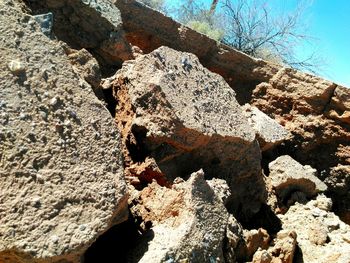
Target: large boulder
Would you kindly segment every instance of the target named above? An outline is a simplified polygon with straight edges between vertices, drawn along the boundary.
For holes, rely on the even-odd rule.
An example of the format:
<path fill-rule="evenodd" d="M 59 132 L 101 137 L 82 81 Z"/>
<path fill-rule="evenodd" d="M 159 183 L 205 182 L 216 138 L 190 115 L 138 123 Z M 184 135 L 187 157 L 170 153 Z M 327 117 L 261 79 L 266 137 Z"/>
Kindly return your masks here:
<path fill-rule="evenodd" d="M 131 158 L 138 162 L 144 161 L 147 156 L 151 156 L 156 162 L 162 172 L 171 183 L 176 177 L 188 178 L 189 174 L 202 168 L 207 178 L 217 177 L 226 180 L 232 191 L 231 204 L 234 210 L 257 211 L 264 197 L 264 185 L 262 180 L 260 163 L 261 155 L 255 135 L 235 98 L 235 93 L 220 76 L 209 71 L 202 66 L 195 55 L 176 51 L 167 47 L 162 47 L 146 55 L 137 57 L 135 60 L 126 62 L 113 78 L 112 84 L 117 102 L 116 118 L 125 144 L 128 148 Z M 130 156 L 124 158 L 129 161 Z"/>
<path fill-rule="evenodd" d="M 95 239 L 112 225 L 122 221 L 127 217 L 126 185 L 124 180 L 120 147 L 120 136 L 115 126 L 114 120 L 106 109 L 94 95 L 90 86 L 75 74 L 62 47 L 41 32 L 40 26 L 32 16 L 24 14 L 18 2 L 9 0 L 0 2 L 0 46 L 0 99 L 0 162 L 0 262 L 79 262 L 82 254 Z"/>
<path fill-rule="evenodd" d="M 201 170 L 192 174 L 189 179 L 185 182 L 181 180 L 171 188 L 162 187 L 154 182 L 139 192 L 135 190 L 135 194 L 131 197 L 131 213 L 137 218 L 142 218 L 143 223 L 142 227 L 152 226 L 148 231 L 152 231 L 153 238 L 150 241 L 142 242 L 130 254 L 131 262 L 219 262 L 223 261 L 223 242 L 228 221 L 229 215 L 225 208 L 221 197 L 217 195 L 204 178 L 204 172 Z M 144 246 L 148 247 L 143 255 L 138 255 L 138 251 L 145 251 Z"/>

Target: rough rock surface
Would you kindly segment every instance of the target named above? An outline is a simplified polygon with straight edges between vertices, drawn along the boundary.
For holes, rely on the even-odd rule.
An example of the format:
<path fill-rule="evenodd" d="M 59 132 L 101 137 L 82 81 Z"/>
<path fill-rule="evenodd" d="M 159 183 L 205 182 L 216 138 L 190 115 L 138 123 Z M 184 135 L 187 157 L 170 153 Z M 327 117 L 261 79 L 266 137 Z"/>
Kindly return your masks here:
<path fill-rule="evenodd" d="M 287 139 L 289 134 L 287 130 L 277 122 L 255 107 L 248 104 L 245 104 L 242 108 L 244 113 L 248 119 L 249 124 L 251 125 L 256 133 L 259 144 L 262 151 L 272 150 L 271 149 L 279 144 L 283 141 Z"/>
<path fill-rule="evenodd" d="M 162 46 L 167 46 L 174 49 L 195 54 L 206 68 L 221 75 L 237 93 L 237 100 L 242 104 L 246 103 L 250 100 L 252 91 L 258 83 L 269 80 L 278 70 L 278 66 L 262 60 L 251 57 L 226 45 L 222 44 L 179 23 L 161 13 L 150 8 L 134 0 L 116 0 L 115 3 L 121 13 L 126 38 L 132 45 L 137 46 L 146 53 L 148 53 Z"/>
<path fill-rule="evenodd" d="M 204 179 L 204 175 L 202 170 L 192 173 L 188 181 L 175 184 L 171 188 L 161 187 L 155 181 L 141 191 L 131 196 L 132 203 L 131 212 L 135 217 L 141 217 L 145 227 L 150 226 L 154 237 L 148 244 L 148 249 L 137 262 L 223 262 L 223 252 L 222 247 L 229 216 L 220 197 L 214 191 Z M 140 244 L 132 253 L 132 256 L 139 258 L 137 253 L 144 244 Z"/>
<path fill-rule="evenodd" d="M 0 44 L 0 116 L 0 262 L 79 262 L 79 258 L 89 245 L 110 226 L 123 220 L 127 217 L 126 187 L 123 174 L 120 145 L 120 137 L 110 114 L 94 95 L 90 86 L 75 74 L 63 49 L 58 43 L 52 41 L 42 33 L 40 27 L 31 16 L 24 14 L 18 1 L 0 1 Z"/>
<path fill-rule="evenodd" d="M 68 43 L 71 47 L 76 49 L 85 48 L 94 51 L 103 62 L 113 65 L 120 65 L 122 61 L 133 58 L 131 46 L 125 39 L 120 12 L 118 8 L 109 0 L 90 1 L 72 0 L 63 0 L 59 1 L 53 0 L 38 1 L 34 0 L 28 0 L 27 2 L 35 14 L 47 13 L 49 11 L 53 13 L 54 21 L 53 32 L 59 39 Z"/>
<path fill-rule="evenodd" d="M 166 47 L 162 47 L 146 55 L 137 57 L 134 61 L 127 61 L 114 77 L 113 88 L 118 103 L 116 113 L 116 120 L 123 136 L 123 140 L 134 160 L 143 161 L 146 155 L 154 158 L 161 171 L 171 183 L 176 177 L 186 178 L 190 173 L 202 168 L 207 178 L 217 177 L 226 180 L 232 192 L 231 201 L 237 210 L 242 203 L 241 209 L 246 211 L 257 212 L 264 197 L 264 186 L 261 174 L 260 161 L 261 155 L 258 143 L 255 139 L 255 134 L 242 112 L 240 105 L 236 101 L 234 92 L 219 75 L 213 73 L 202 67 L 197 58 L 192 54 L 180 52 Z"/>
<path fill-rule="evenodd" d="M 350 200 L 349 187 L 350 147 L 350 129 L 348 120 L 348 116 L 350 111 L 350 90 L 320 78 L 291 69 L 283 68 L 267 82 L 257 85 L 253 93 L 251 104 L 255 106 L 268 115 L 276 120 L 286 128 L 292 135 L 286 143 L 282 151 L 287 153 L 300 162 L 310 165 L 318 170 L 321 179 L 325 181 L 329 187 L 332 197 L 335 201 L 335 208 L 338 214 L 342 214 L 343 219 L 350 223 L 350 202 L 342 200 Z"/>
<path fill-rule="evenodd" d="M 304 205 L 297 203 L 290 208 L 287 213 L 283 215 L 279 215 L 283 225 L 283 229 L 296 231 L 298 244 L 302 252 L 302 261 L 298 258 L 297 262 L 307 262 L 314 263 L 318 262 L 322 263 L 331 262 L 337 262 L 341 263 L 350 262 L 350 227 L 339 219 L 334 213 L 329 211 L 331 207 L 331 200 L 321 195 L 315 200 L 313 200 Z"/>
<path fill-rule="evenodd" d="M 317 171 L 310 166 L 307 165 L 303 166 L 288 155 L 284 155 L 279 157 L 275 160 L 269 164 L 270 173 L 267 179 L 269 184 L 278 196 L 282 201 L 286 201 L 291 198 L 293 193 L 297 192 L 301 192 L 308 198 L 315 196 L 318 193 L 323 192 L 327 190 L 326 184 L 321 181 L 317 176 Z"/>
<path fill-rule="evenodd" d="M 260 249 L 254 254 L 253 258 L 252 263 L 289 263 L 296 262 L 293 260 L 295 254 L 297 242 L 297 235 L 294 230 L 289 231 L 287 230 L 283 230 L 278 232 L 276 237 L 273 241 L 271 247 L 267 249 Z"/>

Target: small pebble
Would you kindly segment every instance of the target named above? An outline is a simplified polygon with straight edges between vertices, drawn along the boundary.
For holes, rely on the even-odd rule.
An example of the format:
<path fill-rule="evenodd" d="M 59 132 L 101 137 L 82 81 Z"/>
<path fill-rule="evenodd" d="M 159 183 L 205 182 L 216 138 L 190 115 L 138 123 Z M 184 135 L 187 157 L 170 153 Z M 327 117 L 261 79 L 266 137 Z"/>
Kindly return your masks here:
<path fill-rule="evenodd" d="M 18 75 L 24 72 L 26 68 L 25 67 L 25 66 L 21 61 L 17 60 L 12 60 L 8 63 L 8 67 L 11 72 L 16 75 Z"/>

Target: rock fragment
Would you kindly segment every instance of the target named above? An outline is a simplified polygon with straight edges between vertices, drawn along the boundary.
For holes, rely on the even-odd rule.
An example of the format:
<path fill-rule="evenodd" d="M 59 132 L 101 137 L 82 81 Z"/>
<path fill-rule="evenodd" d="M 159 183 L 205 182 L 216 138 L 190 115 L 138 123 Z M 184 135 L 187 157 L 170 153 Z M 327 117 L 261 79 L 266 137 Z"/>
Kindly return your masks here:
<path fill-rule="evenodd" d="M 317 177 L 317 171 L 311 167 L 307 165 L 303 166 L 288 155 L 284 155 L 279 157 L 275 160 L 269 164 L 270 173 L 268 177 L 268 182 L 276 192 L 279 197 L 284 202 L 291 198 L 293 193 L 301 192 L 308 198 L 315 196 L 317 193 L 322 192 L 327 190 L 327 186 L 319 179 Z M 298 196 L 302 198 L 302 193 Z M 295 198 L 299 198 L 296 195 Z"/>
<path fill-rule="evenodd" d="M 141 217 L 144 223 L 143 227 L 151 226 L 154 237 L 148 244 L 148 249 L 138 262 L 221 262 L 223 259 L 222 247 L 226 228 L 228 221 L 228 214 L 221 199 L 213 190 L 204 179 L 204 174 L 201 169 L 200 171 L 193 173 L 187 181 L 178 184 L 174 184 L 172 188 L 161 187 L 155 182 L 151 184 L 136 195 L 133 194 L 131 210 L 134 216 Z M 131 253 L 137 257 L 137 251 L 143 246 L 147 244 L 141 244 Z"/>
<path fill-rule="evenodd" d="M 255 107 L 248 104 L 245 104 L 242 108 L 244 113 L 248 119 L 249 124 L 250 124 L 256 133 L 259 144 L 262 151 L 267 151 L 281 143 L 283 141 L 287 139 L 289 134 L 287 130 L 273 119 L 269 117 L 264 113 Z"/>

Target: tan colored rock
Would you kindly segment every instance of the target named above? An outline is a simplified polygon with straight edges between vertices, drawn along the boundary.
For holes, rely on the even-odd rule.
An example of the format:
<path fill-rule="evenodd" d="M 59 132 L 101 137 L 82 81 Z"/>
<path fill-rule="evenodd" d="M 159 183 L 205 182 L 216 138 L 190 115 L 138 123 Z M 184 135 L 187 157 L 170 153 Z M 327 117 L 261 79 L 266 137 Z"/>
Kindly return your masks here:
<path fill-rule="evenodd" d="M 244 113 L 248 119 L 249 124 L 251 125 L 257 136 L 261 150 L 264 151 L 270 150 L 274 147 L 280 144 L 280 143 L 288 138 L 289 134 L 287 130 L 273 119 L 268 116 L 255 107 L 248 104 L 245 104 L 242 108 Z"/>
<path fill-rule="evenodd" d="M 102 64 L 116 65 L 120 65 L 122 61 L 133 58 L 132 46 L 125 39 L 120 12 L 116 6 L 109 0 L 90 1 L 68 0 L 63 0 L 59 1 L 53 0 L 38 1 L 30 0 L 27 3 L 34 13 L 38 12 L 43 13 L 52 12 L 54 19 L 53 31 L 54 35 L 74 48 L 79 49 L 83 48 L 91 50 L 99 55 L 97 56 Z"/>
<path fill-rule="evenodd" d="M 247 231 L 244 231 L 244 237 L 246 245 L 246 254 L 247 258 L 252 258 L 252 257 L 257 250 L 259 248 L 263 249 L 267 249 L 269 245 L 270 240 L 270 236 L 269 235 L 265 229 L 260 228 L 257 230 L 255 229 Z"/>
<path fill-rule="evenodd" d="M 306 262 L 314 263 L 318 262 L 322 263 L 331 262 L 350 262 L 350 243 L 346 241 L 346 237 L 349 236 L 350 230 L 350 226 L 344 223 L 332 212 L 323 210 L 317 207 L 317 204 L 331 202 L 324 196 L 320 195 L 317 199 L 309 202 L 306 205 L 296 204 L 289 208 L 288 212 L 283 215 L 278 215 L 282 222 L 282 228 L 287 231 L 295 231 L 297 234 L 297 242 L 301 250 L 302 260 Z"/>
<path fill-rule="evenodd" d="M 304 199 L 302 194 L 309 198 L 315 196 L 317 193 L 326 191 L 327 187 L 321 180 L 317 178 L 317 171 L 311 167 L 307 165 L 303 166 L 288 155 L 284 155 L 279 157 L 275 160 L 269 164 L 270 173 L 268 177 L 268 181 L 277 194 L 281 199 L 281 200 L 286 201 L 291 198 L 295 199 L 295 201 L 302 200 Z"/>
<path fill-rule="evenodd" d="M 297 243 L 296 241 L 297 235 L 294 231 L 286 231 L 282 230 L 278 232 L 276 237 L 273 241 L 271 247 L 266 250 L 260 249 L 254 254 L 252 262 L 255 263 L 291 263 L 295 261 L 293 261 Z"/>
<path fill-rule="evenodd" d="M 229 216 L 225 208 L 221 199 L 205 181 L 203 171 L 198 171 L 190 176 L 189 181 L 174 184 L 172 188 L 161 187 L 155 181 L 140 192 L 133 195 L 131 201 L 131 211 L 133 215 L 142 218 L 144 228 L 151 226 L 151 230 L 154 236 L 152 240 L 147 243 L 148 249 L 140 258 L 137 262 L 212 262 L 221 262 L 223 259 L 222 247 Z M 147 244 L 141 243 L 135 249 L 130 256 L 137 255 L 138 250 Z"/>
<path fill-rule="evenodd" d="M 176 177 L 184 177 L 202 167 L 208 178 L 218 177 L 227 181 L 232 193 L 230 200 L 231 204 L 236 211 L 240 203 L 245 203 L 242 207 L 244 214 L 256 213 L 264 196 L 264 187 L 261 174 L 260 161 L 261 156 L 258 144 L 255 138 L 255 134 L 242 112 L 240 105 L 236 101 L 234 92 L 219 75 L 213 73 L 202 67 L 196 56 L 188 53 L 179 52 L 166 47 L 162 47 L 146 55 L 140 56 L 135 60 L 124 63 L 123 68 L 117 72 L 113 86 L 115 95 L 118 102 L 116 118 L 129 153 L 134 151 L 134 157 L 130 156 L 124 157 L 127 161 L 134 158 L 140 162 L 144 160 L 142 153 L 153 158 L 162 172 L 171 183 Z"/>
<path fill-rule="evenodd" d="M 126 187 L 123 174 L 120 138 L 113 119 L 107 110 L 94 95 L 90 86 L 74 72 L 66 55 L 59 43 L 51 40 L 41 32 L 39 26 L 31 16 L 24 14 L 18 1 L 6 0 L 0 2 L 0 54 L 1 58 L 0 65 L 0 157 L 0 262 L 22 263 L 37 262 L 80 262 L 80 257 L 96 238 L 113 225 L 127 219 L 127 204 Z M 15 60 L 22 66 L 16 66 L 15 70 L 8 67 L 8 63 Z"/>
<path fill-rule="evenodd" d="M 196 31 L 177 22 L 161 13 L 150 8 L 134 0 L 116 0 L 115 3 L 121 13 L 126 37 L 131 44 L 140 48 L 147 54 L 161 46 L 167 46 L 174 49 L 195 54 L 204 66 L 212 71 L 221 75 L 237 93 L 237 100 L 242 104 L 247 103 L 250 99 L 252 91 L 257 83 L 269 80 L 278 70 L 278 66 L 262 60 L 251 57 L 233 48 L 218 42 Z"/>

